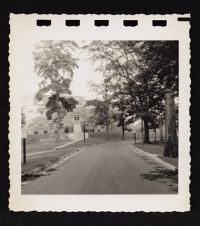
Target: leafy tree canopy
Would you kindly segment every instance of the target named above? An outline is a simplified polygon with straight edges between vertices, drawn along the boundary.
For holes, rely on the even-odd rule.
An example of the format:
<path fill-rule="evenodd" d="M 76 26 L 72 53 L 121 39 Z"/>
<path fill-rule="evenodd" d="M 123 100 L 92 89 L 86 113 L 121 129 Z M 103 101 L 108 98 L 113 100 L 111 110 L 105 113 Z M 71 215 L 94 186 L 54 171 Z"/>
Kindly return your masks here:
<path fill-rule="evenodd" d="M 67 111 L 72 111 L 77 103 L 73 98 L 68 96 L 71 94 L 70 86 L 73 76 L 74 69 L 78 67 L 77 63 L 78 59 L 74 57 L 74 50 L 78 48 L 77 42 L 72 41 L 42 41 L 37 44 L 33 53 L 34 64 L 34 68 L 36 73 L 41 79 L 38 92 L 36 94 L 36 99 L 42 100 L 44 95 L 50 95 L 49 99 L 46 105 L 47 109 L 46 116 L 50 119 L 55 112 L 57 116 L 56 118 L 58 133 L 58 139 L 60 139 L 59 131 L 61 126 L 61 121 Z"/>
<path fill-rule="evenodd" d="M 129 110 L 130 114 L 134 112 L 134 113 L 139 115 L 143 112 L 151 111 L 159 115 L 163 110 L 163 101 L 166 88 L 167 89 L 171 89 L 176 95 L 178 91 L 178 43 L 174 41 L 93 41 L 87 48 L 96 69 L 102 72 L 107 82 L 110 92 L 112 89 L 113 97 L 117 98 L 121 93 L 129 99 Z"/>
<path fill-rule="evenodd" d="M 41 100 L 44 94 L 49 93 L 53 94 L 54 93 L 63 94 L 61 93 L 67 94 L 71 94 L 70 88 L 70 84 L 73 76 L 74 69 L 78 67 L 77 62 L 78 59 L 73 56 L 73 51 L 79 46 L 75 42 L 71 41 L 42 41 L 37 44 L 34 53 L 33 51 L 34 67 L 36 73 L 41 79 L 39 86 L 39 90 L 36 95 L 37 100 Z"/>
<path fill-rule="evenodd" d="M 72 112 L 76 107 L 76 106 L 78 103 L 78 101 L 72 97 L 64 98 L 66 97 L 59 97 L 59 101 L 58 103 L 57 98 L 55 94 L 51 96 L 50 96 L 47 103 L 46 104 L 47 111 L 46 112 L 47 119 L 51 119 L 53 114 L 57 112 L 59 107 L 60 109 L 60 113 L 64 116 L 67 110 L 67 112 Z"/>
<path fill-rule="evenodd" d="M 93 100 L 89 100 L 86 102 L 86 106 L 92 106 L 96 107 L 94 109 L 94 115 L 93 117 L 96 123 L 96 125 L 106 125 L 109 119 L 108 111 L 108 107 L 106 103 L 104 102 L 106 101 L 100 100 L 95 99 Z"/>
<path fill-rule="evenodd" d="M 91 60 L 92 60 L 96 69 L 102 72 L 110 92 L 112 92 L 112 96 L 113 100 L 119 100 L 121 95 L 123 95 L 128 107 L 127 112 L 131 115 L 135 114 L 135 117 L 140 117 L 144 120 L 145 132 L 145 139 L 148 143 L 148 122 L 150 119 L 148 113 L 153 113 L 156 120 L 162 117 L 164 109 L 164 100 L 165 92 L 168 88 L 173 91 L 176 96 L 178 93 L 178 42 L 174 41 L 94 41 L 86 47 L 89 52 Z"/>

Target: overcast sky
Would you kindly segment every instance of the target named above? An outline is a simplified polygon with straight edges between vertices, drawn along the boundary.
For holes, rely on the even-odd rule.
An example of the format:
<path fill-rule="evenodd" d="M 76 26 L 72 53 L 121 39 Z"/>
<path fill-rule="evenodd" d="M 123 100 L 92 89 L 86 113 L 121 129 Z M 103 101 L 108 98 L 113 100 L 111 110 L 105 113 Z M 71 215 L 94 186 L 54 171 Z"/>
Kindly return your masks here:
<path fill-rule="evenodd" d="M 87 54 L 82 52 L 83 51 L 79 51 L 78 54 L 79 60 L 78 64 L 79 68 L 75 69 L 72 84 L 71 82 L 71 87 L 72 95 L 75 96 L 83 96 L 87 99 L 91 99 L 96 98 L 96 93 L 92 92 L 89 88 L 87 84 L 88 84 L 88 82 L 92 80 L 98 83 L 100 83 L 103 79 L 101 74 L 93 71 L 95 70 L 89 60 L 87 60 Z M 38 76 L 34 73 L 32 52 L 34 49 L 35 43 L 29 43 L 28 46 L 25 46 L 21 53 L 21 60 L 23 68 L 22 79 L 22 95 L 27 94 L 34 94 L 36 93 L 38 89 L 38 85 L 39 81 Z M 77 44 L 82 45 L 81 41 Z"/>

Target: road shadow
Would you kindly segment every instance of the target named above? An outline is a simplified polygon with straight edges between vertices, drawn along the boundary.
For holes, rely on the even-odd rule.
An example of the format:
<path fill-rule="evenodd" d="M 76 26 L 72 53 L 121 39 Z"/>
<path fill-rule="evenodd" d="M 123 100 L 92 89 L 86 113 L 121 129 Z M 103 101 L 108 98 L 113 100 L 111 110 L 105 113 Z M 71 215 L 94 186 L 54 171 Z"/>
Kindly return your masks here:
<path fill-rule="evenodd" d="M 27 175 L 23 175 L 21 178 L 22 182 L 25 182 L 34 180 L 40 177 L 40 175 L 38 174 L 25 174 Z"/>
<path fill-rule="evenodd" d="M 176 192 L 178 191 L 178 186 L 177 188 L 178 182 L 178 173 L 174 171 L 170 170 L 162 169 L 159 167 L 157 169 L 149 172 L 150 173 L 144 173 L 139 175 L 143 178 L 141 179 L 143 179 L 151 181 L 157 181 L 158 183 L 167 184 L 168 182 L 168 187 L 169 185 L 171 191 Z"/>
<path fill-rule="evenodd" d="M 178 173 L 176 172 L 171 170 L 157 169 L 158 170 L 150 171 L 150 172 L 145 174 L 141 174 L 141 176 L 144 178 L 142 179 L 147 179 L 151 181 L 154 181 L 162 179 L 169 179 L 176 183 L 178 183 Z"/>
<path fill-rule="evenodd" d="M 55 171 L 58 169 L 56 168 L 50 168 L 46 170 L 46 171 L 38 173 L 34 173 L 26 174 L 21 177 L 21 181 L 24 182 L 29 182 L 37 179 L 42 176 L 46 176 L 50 175 L 50 173 Z"/>

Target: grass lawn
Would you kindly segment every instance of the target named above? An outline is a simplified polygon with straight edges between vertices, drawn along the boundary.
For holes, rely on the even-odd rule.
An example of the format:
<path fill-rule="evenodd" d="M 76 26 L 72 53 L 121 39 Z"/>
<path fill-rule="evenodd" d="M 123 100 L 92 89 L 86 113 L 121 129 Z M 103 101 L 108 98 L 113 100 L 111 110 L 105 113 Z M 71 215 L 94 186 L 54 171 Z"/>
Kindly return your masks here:
<path fill-rule="evenodd" d="M 37 152 L 50 150 L 56 147 L 67 143 L 71 141 L 70 139 L 66 137 L 64 140 L 57 141 L 56 138 L 57 137 L 47 137 L 44 139 L 40 134 L 40 138 L 39 135 L 29 135 L 27 139 L 26 140 L 26 152 L 28 153 L 32 153 Z M 22 146 L 22 141 L 21 144 Z"/>
<path fill-rule="evenodd" d="M 158 141 L 157 143 L 147 144 L 140 143 L 136 144 L 132 144 L 135 146 L 143 150 L 144 151 L 145 151 L 152 154 L 157 154 L 158 157 L 164 161 L 165 161 L 177 167 L 178 167 L 178 159 L 176 158 L 167 157 L 163 156 L 164 150 L 164 148 L 165 142 Z"/>
<path fill-rule="evenodd" d="M 113 132 L 112 131 L 109 133 L 109 137 L 107 139 L 107 135 L 106 132 L 99 132 L 89 133 L 89 137 L 87 141 L 88 145 L 97 144 L 105 143 L 110 142 L 115 142 L 122 141 L 122 133 L 121 131 Z M 127 132 L 126 130 L 125 135 L 125 141 L 134 141 L 134 137 L 133 132 Z M 142 138 L 142 134 L 141 132 L 137 132 L 136 136 L 136 140 L 138 143 L 141 142 Z M 154 133 L 150 132 L 150 139 L 153 140 L 154 140 Z"/>
<path fill-rule="evenodd" d="M 67 155 L 72 152 L 78 148 L 82 147 L 84 144 L 84 142 L 82 141 L 78 141 L 66 147 L 52 152 L 27 156 L 27 163 L 25 164 L 22 163 L 22 174 L 27 173 L 39 167 L 40 167 L 43 169 L 44 169 L 51 164 L 55 163 L 56 162 L 61 158 Z M 43 151 L 43 149 L 40 149 L 40 151 Z M 56 146 L 58 146 L 57 144 Z"/>
<path fill-rule="evenodd" d="M 86 145 L 94 145 L 112 142 L 117 142 L 122 140 L 122 134 L 119 130 L 119 132 L 111 132 L 110 131 L 109 136 L 108 138 L 106 132 L 99 132 L 89 133 L 89 138 L 88 138 L 86 143 L 88 144 Z M 125 132 L 125 140 L 133 140 L 133 134 L 129 132 Z"/>
<path fill-rule="evenodd" d="M 27 154 L 32 153 L 43 151 L 51 150 L 52 149 L 58 146 L 68 143 L 69 141 L 47 141 L 43 142 L 39 142 L 34 144 L 32 142 L 31 144 L 27 143 L 26 146 L 26 150 Z"/>

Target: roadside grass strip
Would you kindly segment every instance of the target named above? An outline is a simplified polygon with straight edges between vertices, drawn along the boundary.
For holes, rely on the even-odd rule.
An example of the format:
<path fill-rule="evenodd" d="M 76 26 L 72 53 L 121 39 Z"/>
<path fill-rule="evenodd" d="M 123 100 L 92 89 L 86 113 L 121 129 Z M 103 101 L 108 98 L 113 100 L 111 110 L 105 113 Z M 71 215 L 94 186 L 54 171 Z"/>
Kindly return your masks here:
<path fill-rule="evenodd" d="M 144 151 L 138 148 L 133 145 L 129 146 L 129 149 L 133 150 L 135 153 L 142 157 L 144 156 L 149 158 L 157 163 L 163 167 L 164 167 L 170 170 L 178 172 L 178 168 L 174 166 L 169 163 L 164 161 L 158 157 L 157 158 L 157 154 L 152 154 Z"/>
<path fill-rule="evenodd" d="M 28 173 L 22 174 L 22 180 L 21 185 L 24 186 L 30 183 L 34 180 L 41 176 L 49 175 L 49 172 L 54 171 L 64 163 L 81 152 L 87 148 L 85 147 L 80 147 L 68 154 L 61 157 L 60 160 L 54 163 L 49 164 L 44 170 L 43 167 L 38 167 L 34 169 L 30 172 Z"/>
<path fill-rule="evenodd" d="M 28 156 L 29 156 L 41 154 L 48 153 L 60 150 L 76 142 L 73 141 L 66 144 L 62 145 L 61 145 L 52 149 L 45 151 L 30 153 L 25 154 Z M 23 159 L 23 156 L 22 157 Z"/>

